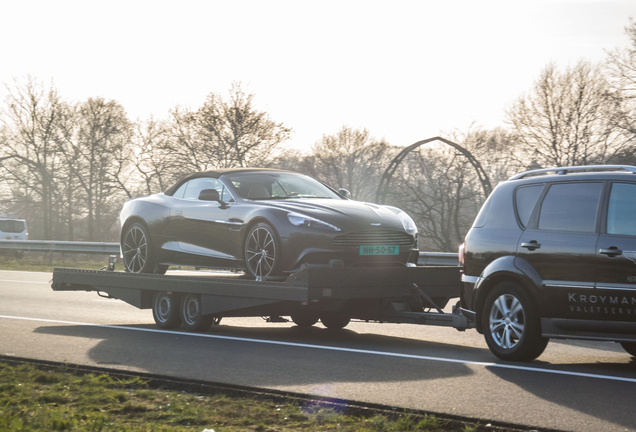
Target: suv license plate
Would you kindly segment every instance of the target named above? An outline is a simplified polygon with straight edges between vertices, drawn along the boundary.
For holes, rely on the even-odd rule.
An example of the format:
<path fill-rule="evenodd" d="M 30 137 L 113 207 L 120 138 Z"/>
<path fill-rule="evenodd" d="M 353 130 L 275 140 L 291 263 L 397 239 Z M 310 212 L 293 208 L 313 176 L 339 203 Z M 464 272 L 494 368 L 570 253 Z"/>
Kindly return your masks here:
<path fill-rule="evenodd" d="M 395 245 L 370 245 L 368 246 L 360 246 L 359 255 L 399 255 L 399 246 Z"/>

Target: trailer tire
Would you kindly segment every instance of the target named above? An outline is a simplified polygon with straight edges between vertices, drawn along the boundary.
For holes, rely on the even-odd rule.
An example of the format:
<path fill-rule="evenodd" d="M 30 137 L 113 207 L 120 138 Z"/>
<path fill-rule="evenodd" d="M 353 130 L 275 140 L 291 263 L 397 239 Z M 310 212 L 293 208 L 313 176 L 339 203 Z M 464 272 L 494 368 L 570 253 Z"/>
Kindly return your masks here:
<path fill-rule="evenodd" d="M 182 299 L 180 308 L 181 314 L 180 316 L 182 325 L 186 330 L 196 332 L 203 332 L 208 330 L 212 325 L 214 321 L 214 315 L 202 315 L 202 302 L 200 294 L 186 294 Z"/>
<path fill-rule="evenodd" d="M 155 297 L 153 301 L 153 317 L 157 326 L 162 329 L 177 329 L 181 324 L 181 319 L 179 311 L 179 298 L 175 293 L 159 292 Z"/>
<path fill-rule="evenodd" d="M 348 325 L 351 318 L 341 313 L 333 312 L 327 312 L 322 315 L 320 319 L 324 326 L 331 330 L 337 330 L 342 329 Z"/>
<path fill-rule="evenodd" d="M 299 327 L 310 327 L 317 323 L 320 319 L 317 313 L 307 311 L 296 314 L 293 314 L 290 316 L 293 322 Z"/>

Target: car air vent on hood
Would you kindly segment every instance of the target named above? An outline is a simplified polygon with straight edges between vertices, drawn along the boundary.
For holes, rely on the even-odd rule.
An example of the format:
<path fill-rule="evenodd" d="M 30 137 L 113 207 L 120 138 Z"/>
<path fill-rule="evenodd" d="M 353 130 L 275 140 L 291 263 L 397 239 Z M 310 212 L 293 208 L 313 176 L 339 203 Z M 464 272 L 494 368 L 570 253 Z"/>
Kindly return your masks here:
<path fill-rule="evenodd" d="M 333 239 L 333 246 L 338 247 L 347 246 L 370 245 L 414 245 L 414 237 L 404 232 L 391 230 L 370 230 L 366 231 L 360 231 L 338 236 Z"/>

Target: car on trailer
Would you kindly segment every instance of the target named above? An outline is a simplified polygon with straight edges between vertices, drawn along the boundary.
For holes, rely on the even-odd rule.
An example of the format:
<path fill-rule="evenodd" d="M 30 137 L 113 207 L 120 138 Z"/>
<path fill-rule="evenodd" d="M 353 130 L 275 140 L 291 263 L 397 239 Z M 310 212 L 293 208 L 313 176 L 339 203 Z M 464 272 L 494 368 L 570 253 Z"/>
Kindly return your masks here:
<path fill-rule="evenodd" d="M 304 265 L 325 266 L 334 261 L 343 266 L 415 266 L 418 259 L 417 229 L 413 220 L 399 208 L 351 200 L 346 190 L 337 191 L 306 175 L 282 170 L 240 168 L 195 173 L 180 180 L 165 192 L 126 201 L 121 212 L 121 249 L 126 270 L 135 273 L 165 273 L 169 265 L 174 265 L 243 270 L 254 279 L 287 276 Z"/>

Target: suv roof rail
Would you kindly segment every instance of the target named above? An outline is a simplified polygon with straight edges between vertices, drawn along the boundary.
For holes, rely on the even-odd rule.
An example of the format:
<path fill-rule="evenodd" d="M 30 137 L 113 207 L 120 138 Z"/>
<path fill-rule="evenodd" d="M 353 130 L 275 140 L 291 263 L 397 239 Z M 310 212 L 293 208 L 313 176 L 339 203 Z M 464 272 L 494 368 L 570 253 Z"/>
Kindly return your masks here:
<path fill-rule="evenodd" d="M 550 172 L 555 172 L 559 175 L 565 175 L 570 172 L 581 171 L 624 171 L 636 174 L 636 167 L 628 165 L 589 165 L 583 166 L 560 167 L 540 169 L 523 172 L 512 177 L 508 180 L 515 180 L 524 178 L 531 175 Z"/>

